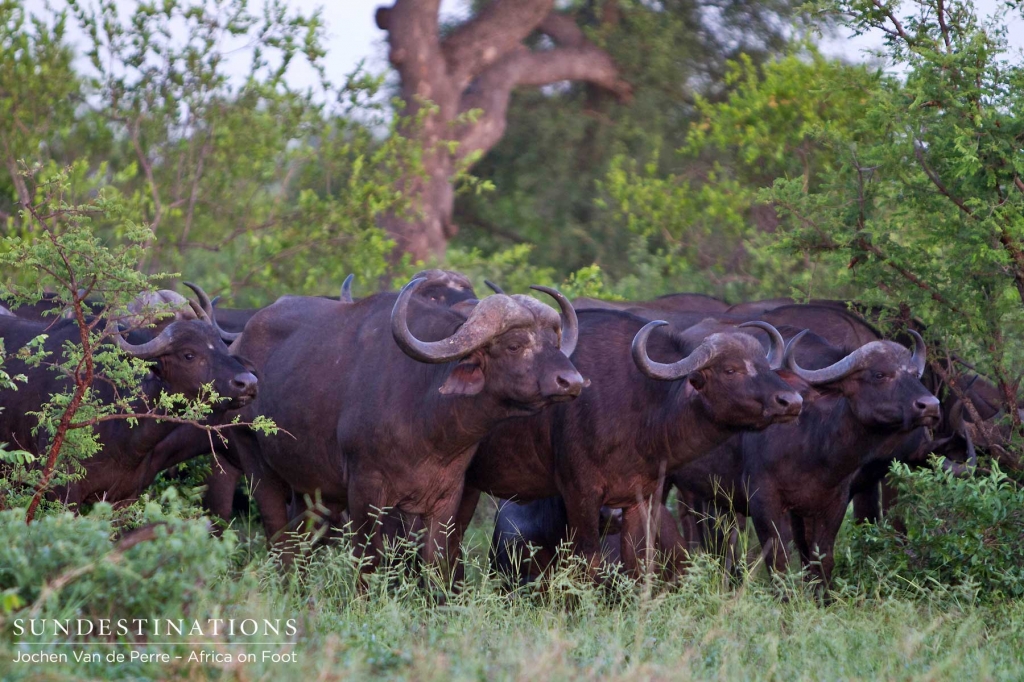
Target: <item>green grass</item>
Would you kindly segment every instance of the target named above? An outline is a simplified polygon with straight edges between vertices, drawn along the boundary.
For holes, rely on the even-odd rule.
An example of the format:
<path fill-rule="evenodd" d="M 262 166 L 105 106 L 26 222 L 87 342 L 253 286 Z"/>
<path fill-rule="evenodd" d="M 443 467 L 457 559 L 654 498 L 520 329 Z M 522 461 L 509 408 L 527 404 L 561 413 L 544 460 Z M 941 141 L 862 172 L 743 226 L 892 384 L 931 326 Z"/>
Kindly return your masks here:
<path fill-rule="evenodd" d="M 674 584 L 613 579 L 601 588 L 590 583 L 571 567 L 557 573 L 547 586 L 508 596 L 485 571 L 487 527 L 478 524 L 470 536 L 468 587 L 440 605 L 402 568 L 379 571 L 364 594 L 356 591 L 353 561 L 343 547 L 320 550 L 292 575 L 282 577 L 262 551 L 259 536 L 233 550 L 238 563 L 224 578 L 187 595 L 183 604 L 186 617 L 297 618 L 300 631 L 294 642 L 297 663 L 200 665 L 179 661 L 169 664 L 11 664 L 17 645 L 10 632 L 13 617 L 28 617 L 33 605 L 26 603 L 6 616 L 0 640 L 0 678 L 7 680 L 126 679 L 353 680 L 376 678 L 419 680 L 706 679 L 848 680 L 1024 679 L 1024 603 L 985 605 L 974 601 L 970 591 L 900 589 L 901 597 L 874 597 L 878 580 L 900 581 L 893 576 L 841 582 L 832 603 L 823 606 L 795 575 L 773 581 L 755 568 L 738 589 L 729 586 L 717 561 L 697 556 L 690 571 Z M 183 655 L 205 648 L 232 653 L 292 648 L 251 646 L 222 640 L 207 646 L 135 645 L 134 649 Z M 87 602 L 58 596 L 41 605 L 40 617 L 76 618 L 89 608 Z M 131 651 L 124 644 L 49 648 L 57 650 Z M 125 591 L 147 590 L 142 576 L 136 583 L 122 582 Z M 184 565 L 162 567 L 188 575 L 190 558 Z M 163 616 L 160 603 L 151 605 L 154 615 Z M 116 613 L 119 599 L 113 595 L 110 608 Z"/>

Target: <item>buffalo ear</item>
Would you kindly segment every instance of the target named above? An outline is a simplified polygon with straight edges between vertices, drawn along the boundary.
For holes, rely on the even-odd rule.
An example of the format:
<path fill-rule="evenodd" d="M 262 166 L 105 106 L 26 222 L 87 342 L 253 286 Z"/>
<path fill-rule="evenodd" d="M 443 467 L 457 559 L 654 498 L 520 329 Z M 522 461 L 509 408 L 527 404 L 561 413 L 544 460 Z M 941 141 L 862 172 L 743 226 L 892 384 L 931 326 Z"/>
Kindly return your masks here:
<path fill-rule="evenodd" d="M 702 371 L 698 371 L 690 374 L 688 378 L 688 382 L 695 390 L 700 391 L 706 386 L 706 377 Z"/>
<path fill-rule="evenodd" d="M 457 395 L 474 396 L 483 390 L 485 380 L 481 365 L 475 362 L 461 362 L 453 368 L 448 378 L 439 390 L 442 395 Z"/>
<path fill-rule="evenodd" d="M 793 373 L 791 371 L 783 369 L 784 370 L 776 370 L 776 374 L 786 383 L 792 388 L 798 391 L 804 391 L 810 388 L 810 384 Z"/>

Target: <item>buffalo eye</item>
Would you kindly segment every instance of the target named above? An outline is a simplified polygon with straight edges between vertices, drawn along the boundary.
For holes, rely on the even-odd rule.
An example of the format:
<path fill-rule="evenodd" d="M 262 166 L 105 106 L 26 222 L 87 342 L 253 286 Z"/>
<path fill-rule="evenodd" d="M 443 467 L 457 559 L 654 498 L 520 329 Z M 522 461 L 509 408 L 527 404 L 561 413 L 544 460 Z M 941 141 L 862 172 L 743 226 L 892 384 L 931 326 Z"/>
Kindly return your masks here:
<path fill-rule="evenodd" d="M 874 375 L 874 379 L 878 380 L 882 380 L 886 378 L 885 374 L 881 372 L 876 372 Z"/>
<path fill-rule="evenodd" d="M 521 345 L 516 343 L 512 343 L 507 345 L 507 351 L 510 353 L 515 354 L 519 353 L 522 349 Z"/>
<path fill-rule="evenodd" d="M 736 370 L 732 368 L 726 368 L 724 372 L 727 375 L 732 375 L 736 373 Z"/>
<path fill-rule="evenodd" d="M 190 351 L 187 351 L 182 354 L 182 357 L 187 361 L 191 361 L 195 359 L 195 353 L 194 353 Z"/>

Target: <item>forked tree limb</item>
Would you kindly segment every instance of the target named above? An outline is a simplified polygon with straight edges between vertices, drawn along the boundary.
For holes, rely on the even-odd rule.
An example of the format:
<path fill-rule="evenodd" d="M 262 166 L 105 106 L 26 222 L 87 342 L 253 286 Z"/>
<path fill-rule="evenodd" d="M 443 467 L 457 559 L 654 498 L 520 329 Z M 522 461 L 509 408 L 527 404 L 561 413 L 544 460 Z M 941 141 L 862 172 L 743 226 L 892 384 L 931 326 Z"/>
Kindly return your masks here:
<path fill-rule="evenodd" d="M 507 56 L 479 77 L 477 90 L 463 97 L 460 109 L 463 113 L 476 109 L 481 111 L 479 118 L 467 127 L 459 137 L 458 158 L 464 158 L 473 153 L 490 150 L 500 140 L 505 131 L 508 107 L 512 91 L 518 87 L 547 85 L 564 81 L 587 81 L 605 88 L 626 101 L 631 95 L 630 85 L 620 78 L 616 67 L 606 52 L 590 44 L 577 47 L 561 47 L 546 51 L 536 52 L 523 49 Z"/>
<path fill-rule="evenodd" d="M 496 0 L 482 8 L 477 15 L 454 30 L 441 44 L 450 77 L 455 87 L 462 91 L 478 75 L 520 45 L 551 12 L 554 6 L 554 0 Z"/>

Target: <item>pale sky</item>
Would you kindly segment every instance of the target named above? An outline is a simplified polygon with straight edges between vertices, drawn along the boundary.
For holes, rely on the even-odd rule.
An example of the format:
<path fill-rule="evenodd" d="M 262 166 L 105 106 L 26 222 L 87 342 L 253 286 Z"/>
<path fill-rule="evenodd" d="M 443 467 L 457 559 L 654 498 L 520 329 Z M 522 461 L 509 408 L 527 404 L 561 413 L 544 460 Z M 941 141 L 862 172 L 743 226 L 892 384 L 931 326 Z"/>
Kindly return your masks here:
<path fill-rule="evenodd" d="M 384 42 L 386 34 L 378 29 L 373 21 L 376 7 L 393 4 L 391 0 L 288 0 L 287 4 L 299 10 L 310 12 L 316 7 L 322 7 L 328 35 L 328 54 L 327 63 L 328 77 L 334 82 L 341 82 L 363 59 L 370 71 L 379 73 L 387 68 L 386 53 Z M 881 47 L 881 39 L 877 34 L 852 38 L 847 34 L 828 41 L 822 48 L 828 54 L 853 60 L 866 58 L 865 50 Z M 1024 20 L 1019 12 L 1011 16 L 1008 37 L 1011 45 L 1018 50 L 1024 49 Z M 453 18 L 463 16 L 467 13 L 465 0 L 442 0 L 442 14 Z M 290 75 L 290 82 L 297 86 L 312 84 L 314 80 L 311 70 L 298 68 Z M 999 0 L 975 0 L 980 14 L 985 17 L 998 7 L 1006 6 Z M 26 6 L 32 12 L 43 13 L 47 0 L 27 0 Z M 117 0 L 118 6 L 126 12 L 135 4 L 134 0 Z M 72 28 L 72 40 L 81 40 L 81 33 Z M 60 0 L 52 0 L 51 5 L 61 6 Z M 240 71 L 244 68 L 244 59 L 239 59 Z M 259 0 L 251 3 L 258 8 Z"/>

